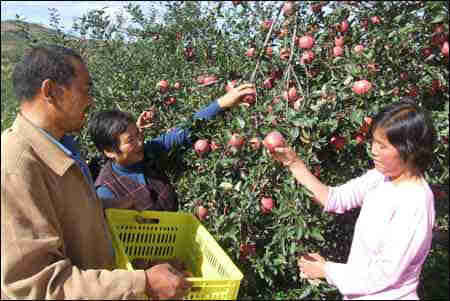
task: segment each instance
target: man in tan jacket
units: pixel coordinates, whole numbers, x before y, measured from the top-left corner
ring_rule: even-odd
[[[94,104],[91,95],[92,83],[88,70],[81,57],[71,49],[55,46],[33,48],[15,68],[13,75],[13,85],[20,103],[20,111],[11,128],[4,131],[1,137],[1,282],[2,297],[16,299],[133,299],[145,293],[157,299],[178,298],[185,294],[190,285],[181,274],[169,264],[160,264],[146,270],[127,271],[114,268],[114,254],[101,203],[94,190],[89,170],[81,157],[70,133],[79,132],[85,122],[87,110]]]

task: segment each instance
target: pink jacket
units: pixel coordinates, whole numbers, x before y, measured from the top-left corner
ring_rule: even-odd
[[[385,300],[418,299],[416,291],[422,266],[430,249],[435,216],[434,205],[434,196],[428,184],[423,179],[421,184],[407,183],[395,185],[374,168],[360,177],[354,179],[341,186],[330,188],[328,203],[324,210],[328,212],[342,213],[354,207],[362,207],[355,227],[354,236],[348,261],[344,264],[331,262],[327,262],[325,267],[327,280],[330,284],[335,285],[347,300],[381,299]]]

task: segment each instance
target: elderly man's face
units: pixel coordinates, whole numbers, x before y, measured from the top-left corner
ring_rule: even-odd
[[[84,63],[76,59],[72,59],[72,63],[75,70],[75,76],[69,85],[65,86],[59,86],[58,97],[59,95],[58,110],[58,118],[57,116],[58,127],[62,129],[64,133],[75,132],[79,132],[85,123],[87,111],[94,104],[91,95],[92,81],[87,68]]]

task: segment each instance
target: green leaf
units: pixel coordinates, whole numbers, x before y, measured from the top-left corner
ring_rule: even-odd
[[[441,15],[443,14],[436,16],[430,23],[434,24],[435,23],[442,23],[444,21],[445,17],[445,15]]]
[[[297,240],[299,240],[303,237],[304,231],[303,225],[298,225],[296,237]]]
[[[318,228],[314,228],[311,232],[310,235],[315,239],[320,241],[324,241],[325,240],[321,233],[320,234],[320,230]]]
[[[294,127],[289,130],[290,135],[294,141],[299,135],[299,127]]]
[[[289,254],[295,254],[296,250],[297,250],[297,246],[296,242],[292,242],[290,245]]]
[[[397,16],[392,20],[396,23],[399,23],[401,19],[402,19],[404,15],[402,14],[401,14]]]

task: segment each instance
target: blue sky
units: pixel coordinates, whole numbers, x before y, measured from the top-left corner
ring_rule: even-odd
[[[61,18],[61,23],[68,32],[71,28],[75,18],[80,17],[89,10],[94,9],[99,9],[107,7],[106,12],[112,16],[121,12],[125,13],[123,7],[130,3],[139,3],[145,14],[145,6],[151,1],[1,1],[1,21],[15,19],[16,14],[19,14],[24,21],[49,26],[50,14],[49,8],[56,8]]]

